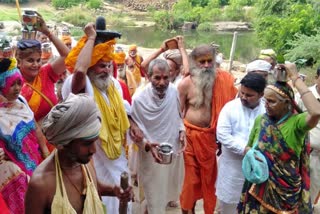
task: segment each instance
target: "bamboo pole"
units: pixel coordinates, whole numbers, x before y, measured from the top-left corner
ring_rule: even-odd
[[[21,24],[22,22],[22,18],[21,11],[19,3],[19,0],[16,0],[16,6],[18,13]]]
[[[237,38],[237,34],[238,34],[236,30],[233,35],[232,47],[231,45],[231,47],[229,61],[230,59],[229,66],[229,71],[231,74],[232,67],[234,56],[234,54],[236,46]]]

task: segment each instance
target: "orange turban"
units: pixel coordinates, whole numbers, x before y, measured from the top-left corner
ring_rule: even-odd
[[[116,52],[118,53],[114,53],[114,60],[116,64],[124,64],[125,62],[126,54],[123,52]]]
[[[103,43],[101,43],[94,46],[93,51],[91,57],[91,62],[90,67],[96,64],[99,60],[110,61],[114,59],[114,44],[115,46],[117,40],[113,39]],[[87,40],[87,36],[83,36],[78,42],[76,46],[71,50],[65,60],[65,64],[68,69],[71,73],[73,73],[75,65],[77,61],[79,55]]]
[[[137,45],[133,44],[129,46],[129,51],[137,50]]]
[[[63,35],[61,38],[61,40],[62,40],[64,44],[71,44],[72,43],[72,39],[71,36],[67,35]]]

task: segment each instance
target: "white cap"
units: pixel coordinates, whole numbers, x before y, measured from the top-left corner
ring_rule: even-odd
[[[246,72],[258,71],[262,71],[269,72],[271,69],[272,65],[266,61],[264,60],[255,60],[253,61],[248,64],[247,64],[246,68]]]

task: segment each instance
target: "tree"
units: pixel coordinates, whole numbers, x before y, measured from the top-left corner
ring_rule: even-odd
[[[262,44],[266,47],[274,48],[278,52],[283,52],[291,48],[291,43],[287,42],[294,39],[295,34],[300,33],[308,36],[313,35],[317,32],[314,30],[320,26],[320,18],[319,14],[314,9],[312,4],[306,3],[299,3],[302,1],[294,0],[260,0],[257,4],[257,20],[255,24],[255,29]]]

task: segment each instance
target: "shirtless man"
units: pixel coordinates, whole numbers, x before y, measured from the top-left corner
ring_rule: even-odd
[[[31,214],[56,213],[101,214],[105,212],[99,195],[117,196],[121,202],[129,201],[133,196],[131,187],[124,191],[117,186],[109,186],[100,182],[97,179],[95,170],[91,159],[96,150],[95,143],[99,136],[100,125],[99,113],[94,100],[85,94],[75,95],[71,94],[67,99],[53,108],[46,117],[43,123],[43,130],[49,143],[56,145],[57,150],[41,163],[34,172],[27,190],[25,202],[25,214]]]
[[[184,122],[186,129],[187,146],[184,153],[185,169],[185,177],[182,191],[180,198],[182,213],[186,213],[190,210],[194,213],[196,201],[202,198],[204,199],[204,209],[206,214],[213,214],[216,202],[215,189],[215,183],[217,175],[216,152],[217,148],[216,139],[216,126],[219,113],[224,104],[234,98],[237,92],[234,86],[234,78],[228,73],[215,68],[215,49],[209,45],[202,45],[195,48],[191,53],[190,58],[191,58],[189,76],[185,77],[180,83],[178,87],[180,96],[181,106],[184,116]]]

